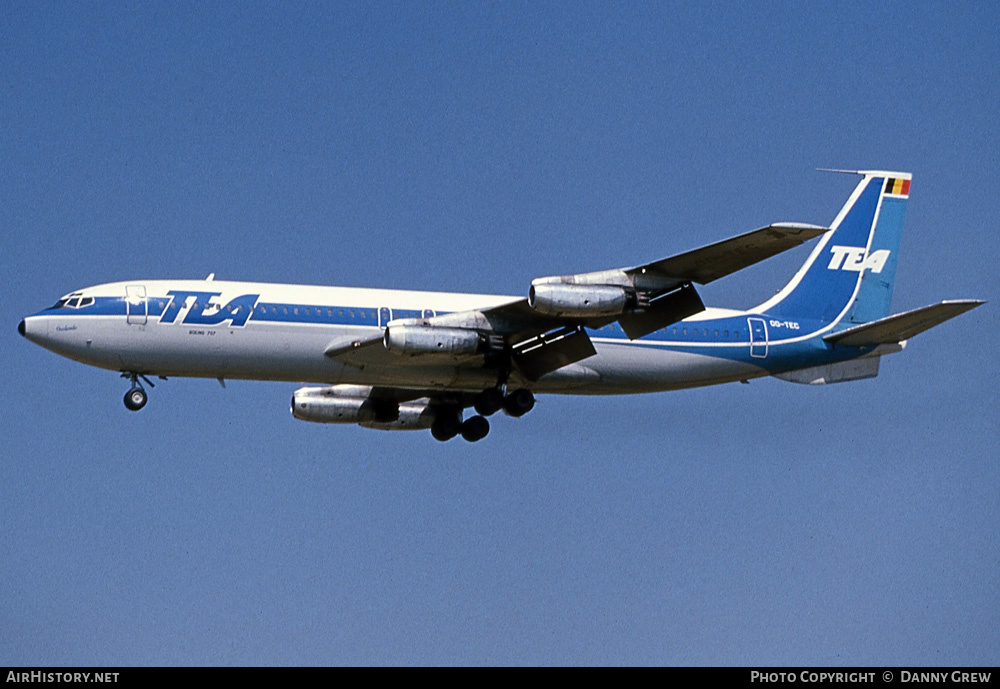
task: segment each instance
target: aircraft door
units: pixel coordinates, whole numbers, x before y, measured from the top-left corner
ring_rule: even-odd
[[[766,358],[768,349],[768,336],[766,322],[760,318],[748,318],[748,323],[750,334],[750,356],[756,358]]]
[[[128,285],[126,288],[126,300],[127,322],[129,324],[145,325],[148,317],[148,304],[144,285]]]
[[[389,321],[392,320],[392,314],[391,309],[385,307],[381,307],[378,312],[379,316],[379,327],[385,328]]]

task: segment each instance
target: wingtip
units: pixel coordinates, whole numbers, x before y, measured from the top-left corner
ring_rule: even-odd
[[[966,307],[966,310],[972,309],[987,303],[987,300],[973,299],[956,299],[954,300],[943,300],[941,303],[951,305],[962,306]]]

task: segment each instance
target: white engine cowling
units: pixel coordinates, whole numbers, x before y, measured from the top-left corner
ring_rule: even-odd
[[[312,422],[357,424],[363,427],[381,430],[414,430],[430,428],[434,420],[434,411],[427,400],[406,402],[398,404],[391,400],[369,399],[371,388],[367,386],[342,385],[321,387],[303,387],[294,392],[291,403],[293,416],[298,419]]]
[[[561,317],[588,317],[613,316],[622,314],[634,299],[625,288],[613,285],[579,285],[560,283],[532,283],[529,293],[528,302],[529,306],[537,311],[546,315]]]
[[[486,340],[478,331],[461,328],[438,327],[423,325],[395,324],[391,323],[386,327],[383,339],[384,346],[387,350],[405,354],[449,354],[454,355],[475,354],[481,350]]]
[[[391,402],[387,404],[381,400],[373,400],[366,398],[371,389],[363,386],[344,386],[340,390],[338,385],[329,387],[307,387],[296,390],[292,395],[291,410],[294,417],[301,420],[324,423],[365,423],[392,416]]]

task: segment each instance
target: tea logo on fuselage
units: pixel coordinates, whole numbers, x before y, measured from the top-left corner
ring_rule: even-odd
[[[186,325],[218,325],[231,320],[231,327],[243,327],[251,315],[259,298],[259,294],[248,294],[236,297],[223,306],[212,302],[213,298],[221,296],[221,292],[205,292],[181,290],[171,290],[166,293],[172,299],[160,318],[159,323],[174,323],[190,297],[194,300],[181,322]]]

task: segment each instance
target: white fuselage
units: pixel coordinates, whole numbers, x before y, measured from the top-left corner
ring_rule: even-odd
[[[497,384],[497,371],[429,356],[413,357],[383,351],[370,364],[345,364],[324,354],[332,341],[377,336],[391,319],[423,317],[486,308],[517,301],[519,297],[217,281],[140,281],[105,284],[75,292],[68,303],[25,318],[26,337],[55,352],[81,362],[112,370],[167,377],[180,376],[386,386],[421,389],[480,390]],[[768,375],[767,371],[749,356],[750,338],[744,313],[711,309],[683,322],[676,338],[657,332],[632,343],[615,324],[589,331],[598,355],[554,371],[535,382],[517,381],[537,392],[603,394],[646,392],[698,386]],[[689,323],[705,324],[707,328],[691,328],[698,338],[686,337]],[[715,329],[726,322],[726,338]]]

